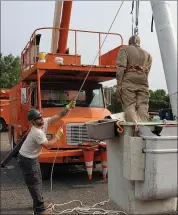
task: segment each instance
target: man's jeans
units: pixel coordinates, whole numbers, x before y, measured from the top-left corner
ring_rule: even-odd
[[[35,212],[39,212],[45,210],[44,206],[44,202],[42,192],[42,179],[40,165],[38,159],[33,159],[27,158],[23,156],[20,154],[18,154],[17,160],[20,167],[22,171],[25,182],[28,188],[33,200],[33,208]]]

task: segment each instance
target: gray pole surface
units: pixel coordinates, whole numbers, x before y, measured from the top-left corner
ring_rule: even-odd
[[[163,66],[167,85],[170,100],[173,113],[173,117],[174,116],[178,117],[177,113],[178,111],[177,98],[178,100],[177,77],[177,40],[174,27],[172,21],[169,4],[165,1],[156,0],[152,0],[150,1],[152,9],[155,25],[156,30],[157,32],[157,36],[162,59]]]

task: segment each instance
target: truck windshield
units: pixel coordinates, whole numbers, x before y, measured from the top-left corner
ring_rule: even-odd
[[[67,82],[69,83],[41,83],[41,100],[42,106],[43,108],[56,107],[65,107],[71,100],[75,99],[78,94],[78,96],[78,97],[76,101],[76,107],[94,107],[103,108],[104,106],[104,102],[102,90],[102,85],[100,84],[93,84],[89,83],[85,85],[79,94],[79,96],[78,93],[81,86],[81,84],[80,83],[76,84]]]

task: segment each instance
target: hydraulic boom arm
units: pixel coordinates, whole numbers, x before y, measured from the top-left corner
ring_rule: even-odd
[[[62,11],[62,7],[63,1],[56,1],[55,4],[54,17],[53,26],[54,28],[58,28],[60,27],[61,15]],[[56,52],[58,48],[59,35],[59,31],[57,30],[53,30],[52,33],[51,49],[51,53],[56,53]]]
[[[55,8],[54,16],[53,27],[58,28],[64,28],[59,31],[57,30],[53,30],[52,40],[51,49],[52,53],[56,53],[65,54],[67,49],[68,34],[68,30],[66,29],[69,29],[71,13],[72,9],[72,1],[56,1]],[[62,16],[61,18],[61,14],[62,12]]]

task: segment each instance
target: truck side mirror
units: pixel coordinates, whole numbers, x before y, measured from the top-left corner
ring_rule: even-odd
[[[24,106],[27,102],[27,89],[25,88],[21,88],[21,104],[24,104]]]
[[[107,107],[111,105],[111,100],[112,93],[111,89],[113,88],[109,88],[105,87],[104,89],[104,93]]]

